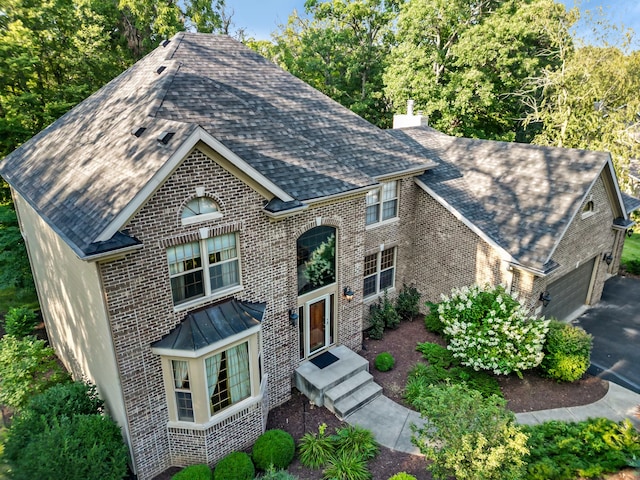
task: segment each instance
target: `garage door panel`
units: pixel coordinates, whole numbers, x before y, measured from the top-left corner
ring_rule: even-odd
[[[586,303],[593,270],[595,263],[595,257],[547,286],[547,290],[551,296],[551,301],[547,307],[543,307],[542,314],[548,318],[554,317],[562,320]]]

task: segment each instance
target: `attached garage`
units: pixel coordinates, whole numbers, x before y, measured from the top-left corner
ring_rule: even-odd
[[[572,313],[587,303],[587,297],[591,283],[592,275],[596,259],[593,258],[549,285],[547,289],[552,299],[547,306],[543,307],[542,314],[547,318],[553,317],[562,320],[566,318]]]

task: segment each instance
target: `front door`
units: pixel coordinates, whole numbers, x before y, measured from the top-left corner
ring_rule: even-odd
[[[333,294],[331,294],[306,302],[303,317],[303,333],[305,344],[306,356],[310,356],[318,352],[333,343]]]

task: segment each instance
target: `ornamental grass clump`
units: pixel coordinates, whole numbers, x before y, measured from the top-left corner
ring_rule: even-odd
[[[520,376],[522,371],[538,366],[544,357],[543,348],[549,322],[528,315],[524,308],[501,286],[483,286],[454,288],[449,296],[442,295],[442,301],[437,307],[439,318],[444,326],[443,333],[449,342],[447,347],[461,363],[474,369],[491,371],[495,374],[507,374],[514,372]]]

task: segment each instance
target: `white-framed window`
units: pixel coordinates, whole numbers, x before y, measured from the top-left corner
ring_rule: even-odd
[[[396,250],[395,246],[365,257],[364,264],[364,274],[363,297],[368,297],[380,294],[386,289],[394,287],[395,283],[395,272]]]
[[[214,200],[209,197],[201,196],[191,200],[183,207],[181,214],[181,221],[182,225],[188,225],[222,217],[218,204]]]
[[[190,386],[188,362],[183,360],[171,360],[174,392],[175,396],[176,408],[176,413],[178,420],[183,421],[194,422],[194,417],[193,404]]]
[[[593,200],[590,200],[584,204],[582,211],[582,218],[586,218],[594,214],[595,212],[595,205]]]
[[[398,181],[382,182],[382,186],[368,192],[366,196],[366,225],[371,225],[397,217],[398,211]]]
[[[174,305],[179,305],[203,297],[213,296],[232,287],[240,285],[241,277],[238,246],[237,245],[237,233],[230,233],[168,248],[167,256],[172,294]]]
[[[163,368],[170,370],[165,372],[165,382],[170,381],[170,385],[165,383],[167,390],[173,394],[169,399],[170,421],[203,424],[218,421],[244,408],[253,401],[259,401],[261,393],[260,342],[258,330],[254,329],[242,338],[226,345],[215,347],[198,356],[188,357],[174,357],[181,352],[155,352],[163,356]],[[169,353],[173,357],[165,357]]]
[[[248,343],[244,342],[206,358],[205,363],[210,413],[211,417],[218,412],[251,396],[251,385],[249,355]]]

